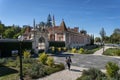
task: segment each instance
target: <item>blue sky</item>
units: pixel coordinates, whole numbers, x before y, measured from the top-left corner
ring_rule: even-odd
[[[60,25],[60,24],[63,18],[66,24],[66,25],[72,28],[73,27],[79,27],[80,31],[82,29],[88,30],[86,31],[90,34],[94,34],[96,36],[100,36],[99,33],[102,27],[105,29],[106,33],[107,36],[111,35],[114,29],[120,27],[120,0],[0,0],[0,20],[6,25],[11,25],[13,24],[22,26],[23,25],[31,25],[32,27],[32,23],[34,18],[36,19],[36,23],[38,23],[41,21],[46,21],[47,19],[48,14],[54,15],[55,16],[56,24],[56,25]]]

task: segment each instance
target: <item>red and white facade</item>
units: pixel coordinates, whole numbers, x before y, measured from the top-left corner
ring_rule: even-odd
[[[48,49],[49,44],[48,41],[63,41],[65,42],[65,46],[67,47],[71,47],[71,48],[75,47],[76,48],[80,46],[84,46],[85,45],[90,44],[90,36],[87,34],[82,34],[79,32],[79,28],[77,27],[70,29],[72,28],[67,28],[64,21],[62,21],[60,25],[61,26],[46,27],[45,27],[41,30],[38,29],[40,28],[35,28],[31,29],[30,27],[27,27],[24,35],[24,38],[28,40],[32,40],[33,42],[33,46],[34,50],[37,46],[37,49],[39,49],[43,48]],[[41,48],[38,46],[42,46]],[[38,42],[42,41],[41,42],[41,43]]]

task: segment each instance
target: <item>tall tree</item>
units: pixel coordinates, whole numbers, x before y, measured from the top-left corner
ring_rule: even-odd
[[[90,38],[90,44],[93,45],[94,45],[94,35],[91,35]]]
[[[117,29],[114,29],[113,33],[110,37],[112,43],[120,43],[120,29],[119,28],[115,28]]]
[[[103,42],[106,35],[106,33],[103,27],[100,32],[100,35],[102,39]]]
[[[95,40],[95,42],[101,42],[101,41],[100,37],[96,37]]]

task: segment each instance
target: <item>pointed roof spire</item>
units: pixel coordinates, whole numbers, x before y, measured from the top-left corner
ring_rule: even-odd
[[[68,30],[67,29],[63,18],[62,21],[60,25],[60,28],[64,31]]]
[[[53,28],[55,25],[55,19],[53,14]]]

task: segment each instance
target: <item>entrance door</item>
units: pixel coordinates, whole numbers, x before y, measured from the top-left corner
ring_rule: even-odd
[[[45,50],[45,41],[44,37],[40,37],[39,39],[38,48],[40,50]]]

